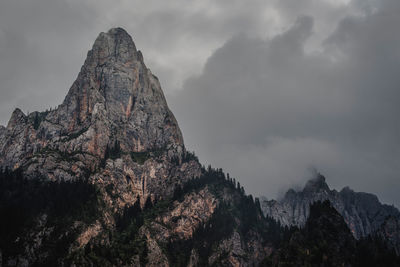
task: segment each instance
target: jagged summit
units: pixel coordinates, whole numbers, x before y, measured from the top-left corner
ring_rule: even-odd
[[[141,52],[137,50],[131,37],[123,28],[114,28],[105,33],[100,33],[87,55],[85,62],[62,104],[58,109],[48,114],[41,114],[40,130],[49,139],[68,134],[72,132],[76,134],[85,132],[90,129],[100,135],[92,146],[86,148],[92,153],[100,156],[109,142],[103,135],[117,137],[125,150],[142,151],[168,146],[183,147],[183,139],[178,125],[173,114],[169,109],[158,80],[145,65]],[[8,126],[10,130],[20,121],[23,116],[21,111],[15,110]],[[108,131],[115,128],[117,131]]]
[[[137,177],[135,188],[140,192],[140,197],[167,195],[173,191],[174,179],[163,179],[170,175],[168,170],[172,161],[180,163],[186,154],[182,135],[177,122],[169,108],[158,80],[145,65],[141,52],[137,50],[131,36],[123,28],[114,28],[99,34],[87,56],[76,79],[69,90],[62,104],[54,110],[43,112],[33,112],[27,116],[19,109],[15,110],[6,129],[0,130],[0,167],[7,167],[13,170],[22,167],[28,177],[41,177],[51,180],[72,180],[87,177],[89,173],[95,173],[91,179],[103,179],[102,175],[113,173],[109,168],[118,168],[118,177]],[[181,175],[187,171],[182,169],[173,173],[174,178],[180,176],[186,179],[198,175],[200,166],[197,162],[189,175]],[[123,163],[117,166],[111,164],[109,151],[113,151],[112,160],[121,159]],[[154,166],[150,169],[138,166],[145,162]],[[151,176],[153,182],[146,183]],[[153,159],[157,154],[158,160]]]
[[[158,80],[145,65],[141,52],[137,51],[132,39],[126,31],[120,28],[114,28],[105,33],[101,33],[97,38],[92,48],[89,52],[77,79],[72,86],[61,107],[65,116],[61,121],[65,121],[65,127],[73,131],[79,130],[81,126],[89,124],[99,116],[103,114],[111,123],[122,121],[130,131],[142,131],[142,134],[138,134],[141,140],[133,144],[126,140],[134,150],[141,151],[174,143],[183,146],[183,139],[176,121],[166,102],[165,98]],[[161,143],[156,140],[162,140],[164,136],[168,139]]]
[[[127,32],[126,30],[120,27],[115,27],[117,28],[111,28],[107,33],[103,33],[105,32],[100,33],[95,42],[96,45],[96,43],[101,37],[106,36],[112,40],[116,43],[118,43],[127,42],[132,49],[136,51],[136,48],[132,38]]]
[[[326,182],[326,178],[322,175],[318,173],[316,173],[316,176],[308,181],[305,186],[303,190],[303,192],[308,192],[325,191],[329,191],[330,189]]]
[[[101,64],[106,61],[110,61],[110,57],[111,58],[116,61],[126,62],[135,60],[140,58],[137,57],[138,52],[132,38],[124,29],[120,28],[113,28],[105,33],[103,32],[99,34],[94,43],[92,50],[88,54],[88,58],[97,61]]]
[[[24,122],[26,118],[25,114],[23,113],[21,109],[17,108],[13,111],[13,112],[9,121],[7,125],[7,129],[13,129],[15,126]]]
[[[273,200],[267,201],[262,201],[261,205],[265,215],[272,217],[279,221],[284,225],[288,225],[304,226],[307,220],[309,213],[309,206],[316,201],[322,201],[329,200],[333,206],[344,218],[355,238],[359,238],[364,237],[371,233],[378,230],[387,216],[393,216],[400,221],[400,212],[394,207],[380,203],[377,197],[373,194],[361,192],[355,192],[347,186],[339,192],[335,190],[330,190],[323,175],[316,173],[316,176],[308,181],[302,191],[297,192],[290,188],[284,198],[277,201]]]

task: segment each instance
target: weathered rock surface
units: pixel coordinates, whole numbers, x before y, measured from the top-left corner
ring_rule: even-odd
[[[378,230],[388,216],[394,216],[394,218],[400,219],[400,212],[393,206],[381,204],[376,196],[372,194],[360,192],[355,192],[347,187],[343,188],[340,192],[330,189],[326,183],[324,176],[317,174],[316,178],[309,180],[302,191],[297,191],[290,189],[281,200],[269,200],[264,199],[261,203],[262,210],[265,215],[274,218],[286,226],[304,226],[309,215],[309,208],[311,204],[317,201],[329,200],[333,206],[343,217],[355,238],[365,237],[370,234]]]
[[[315,202],[310,207],[310,214],[303,228],[295,231],[291,237],[279,250],[275,252],[268,266],[353,266],[357,260],[354,254],[357,249],[357,241],[352,235],[342,217],[330,204],[327,200],[324,202]]]
[[[377,235],[387,242],[390,248],[394,249],[397,255],[400,255],[400,220],[397,218],[393,216],[388,216],[377,232]]]
[[[149,198],[152,202],[170,197],[176,188],[189,180],[201,176],[201,166],[198,161],[187,157],[181,132],[174,116],[168,107],[167,103],[158,80],[145,65],[141,52],[137,50],[131,37],[122,28],[115,28],[98,36],[79,73],[62,104],[53,110],[25,115],[19,108],[14,111],[6,127],[0,126],[0,168],[12,171],[21,170],[25,178],[47,182],[84,181],[94,185],[100,190],[99,195],[104,205],[97,221],[92,225],[76,222],[79,227],[70,226],[73,231],[81,231],[75,243],[75,248],[83,247],[107,229],[115,226],[115,214],[122,214],[125,209],[133,205],[139,199],[142,206]],[[26,243],[26,250],[30,252],[24,256],[29,263],[38,259],[42,240],[38,232],[52,231],[44,226],[40,229],[31,229],[33,236],[39,237],[35,244]]]
[[[260,266],[362,266],[399,266],[400,262],[400,257],[395,255],[379,237],[375,236],[371,236],[357,240],[350,231],[346,223],[343,218],[331,204],[328,200],[321,202],[314,202],[310,207],[310,214],[304,227],[294,229],[289,239],[281,244],[280,248],[264,261]]]
[[[201,234],[197,231],[208,228],[218,227],[212,231],[226,231],[224,227],[231,228],[227,225],[214,225],[213,222],[223,220],[225,218],[215,217],[218,209],[227,204],[222,204],[226,199],[230,199],[232,205],[230,209],[235,210],[241,195],[236,192],[222,187],[218,197],[208,185],[198,191],[194,191],[185,195],[183,199],[174,201],[171,207],[165,212],[161,214],[151,222],[140,229],[141,235],[146,237],[148,243],[148,247],[152,248],[148,256],[149,262],[156,262],[158,266],[176,266],[173,264],[179,264],[179,266],[257,266],[265,257],[271,253],[271,247],[261,235],[253,229],[245,233],[239,230],[242,223],[239,217],[232,217],[232,232],[219,239],[215,239],[215,237]],[[169,262],[168,259],[173,254],[178,254],[183,253],[179,257],[180,261],[175,261]],[[208,246],[208,254],[201,250]],[[168,254],[163,253],[162,247],[167,249]],[[187,255],[180,250],[187,250]],[[185,258],[186,265],[181,265]],[[221,208],[226,212],[225,207]],[[230,212],[229,216],[233,216]]]
[[[148,246],[152,248],[149,254],[149,262],[156,263],[154,266],[170,266],[166,255],[161,251],[160,244],[166,246],[169,242],[173,242],[177,240],[187,240],[193,238],[194,231],[208,221],[212,215],[219,201],[209,192],[208,187],[197,192],[193,192],[185,196],[182,202],[174,201],[171,209],[157,217],[148,225],[144,226],[140,229],[141,235],[145,236],[148,241]],[[195,255],[193,257],[192,261],[195,261]]]
[[[135,199],[138,194],[143,200],[149,196],[154,199],[171,194],[176,183],[198,176],[200,168],[197,162],[182,163],[185,151],[182,135],[173,114],[168,107],[158,80],[145,65],[141,52],[137,50],[130,36],[120,27],[99,35],[90,51],[81,70],[62,104],[55,110],[43,112],[34,112],[27,116],[19,109],[14,110],[6,129],[0,129],[0,165],[12,169],[23,167],[25,175],[33,178],[38,177],[54,181],[88,178],[94,183],[114,186],[121,193],[119,203],[115,203],[118,208]],[[116,150],[115,155],[106,155],[112,149]]]

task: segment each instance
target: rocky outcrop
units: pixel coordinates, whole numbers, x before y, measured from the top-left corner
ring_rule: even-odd
[[[354,238],[342,216],[332,207],[330,202],[327,200],[323,202],[314,202],[310,207],[310,214],[303,228],[295,228],[288,240],[284,241],[281,246],[262,262],[261,266],[361,266],[399,266],[400,262],[400,257],[395,255],[389,248],[379,237],[375,236],[364,238],[358,240]]]
[[[196,162],[182,162],[186,153],[181,132],[174,116],[168,107],[158,80],[145,65],[141,52],[137,50],[130,36],[122,28],[115,28],[98,36],[84,63],[78,76],[69,91],[64,101],[57,109],[44,112],[36,112],[26,115],[19,109],[14,110],[6,129],[0,130],[0,166],[12,169],[23,168],[26,176],[54,181],[65,181],[77,179],[89,179],[94,183],[115,188],[114,193],[118,192],[121,198],[113,205],[118,208],[132,202],[138,194],[143,201],[148,197],[155,199],[164,197],[172,193],[175,185],[199,175],[200,165]]]
[[[201,225],[208,221],[214,212],[218,202],[214,195],[209,192],[208,187],[197,192],[193,192],[185,196],[182,202],[176,201],[172,204],[172,208],[168,211],[155,218],[149,225],[145,227],[143,231],[150,232],[152,233],[152,238],[155,238],[159,242],[165,243],[172,238],[172,240],[177,240],[181,239],[186,240],[191,239],[195,230]]]
[[[257,231],[251,230],[245,234],[240,228],[241,220],[232,210],[236,210],[240,195],[236,192],[220,186],[219,195],[215,195],[213,186],[206,186],[200,190],[185,194],[184,199],[174,201],[169,209],[141,228],[139,233],[147,239],[148,247],[152,248],[148,255],[149,262],[156,262],[158,266],[211,266],[215,265],[228,266],[257,266],[265,256],[271,253],[271,246],[266,245],[266,240]],[[230,225],[218,225],[218,221],[227,219],[221,217],[221,211],[231,218]],[[227,232],[217,238],[205,230]],[[223,201],[229,197],[231,203],[228,207]],[[232,230],[227,231],[225,227]]]
[[[310,215],[303,228],[295,231],[292,235],[289,240],[285,242],[280,249],[273,254],[269,261],[265,266],[359,266],[354,264],[357,260],[354,252],[357,250],[357,242],[352,235],[342,217],[330,204],[327,200],[324,202],[315,202],[310,207]]]
[[[386,218],[384,222],[376,233],[379,237],[386,241],[389,247],[395,251],[397,255],[400,255],[400,220],[394,216],[390,216]]]
[[[155,223],[160,223],[171,229],[170,236],[174,236],[179,239],[191,239],[195,230],[201,225],[207,222],[216,209],[218,202],[214,195],[209,192],[208,187],[196,193],[192,193],[185,196],[184,201],[180,202],[176,202],[172,211],[167,213],[155,220]]]
[[[227,257],[222,261],[225,265],[232,266],[243,266],[247,263],[245,260],[246,253],[242,246],[242,241],[239,233],[235,231],[230,238],[224,240],[219,244],[218,249],[209,259],[208,263],[211,265],[216,264],[220,259],[222,255],[227,254]]]
[[[218,203],[218,201],[213,194],[211,194],[207,187],[197,192],[193,192],[186,195],[182,201],[174,201],[170,209],[162,213],[151,222],[140,229],[140,234],[146,238],[148,245],[151,249],[148,257],[150,262],[156,266],[170,266],[167,255],[162,250],[160,246],[167,247],[168,244],[178,240],[189,240],[193,238],[193,234],[196,230],[210,219]],[[193,252],[192,261],[196,261],[195,250]]]
[[[330,189],[327,184],[324,176],[317,174],[315,178],[309,180],[302,191],[288,190],[284,197],[280,200],[268,200],[264,199],[261,203],[262,209],[265,215],[274,218],[286,226],[296,225],[297,226],[304,226],[309,214],[309,205],[317,201],[329,200],[333,206],[343,217],[354,236],[358,239],[366,236],[378,230],[388,216],[393,216],[400,220],[400,213],[395,207],[383,204],[381,204],[376,196],[372,194],[360,192],[355,192],[347,187],[343,188],[340,192]]]
[[[63,231],[78,232],[71,248],[78,249],[86,246],[91,240],[115,227],[115,218],[139,200],[142,206],[148,201],[154,202],[171,197],[175,189],[189,180],[201,176],[201,166],[197,160],[189,155],[184,146],[182,135],[176,120],[169,108],[158,80],[145,65],[141,52],[137,50],[132,39],[126,31],[120,28],[114,28],[98,36],[77,77],[67,94],[63,103],[53,110],[24,114],[19,108],[14,111],[6,127],[0,127],[0,170],[20,172],[25,179],[42,183],[53,182],[59,183],[83,181],[92,185],[96,188],[97,199],[101,206],[95,222],[88,224],[78,221],[70,225],[66,225]],[[30,262],[38,259],[44,237],[38,239],[35,245],[25,241],[24,245],[30,254],[21,257]],[[36,233],[51,231],[51,222],[39,229],[31,228],[29,235],[41,237]],[[43,206],[43,214],[47,215],[47,207]],[[57,233],[61,239],[66,233]]]

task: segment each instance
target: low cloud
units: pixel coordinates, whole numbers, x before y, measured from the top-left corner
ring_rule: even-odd
[[[118,26],[126,29],[132,36],[138,48],[143,52],[146,63],[159,78],[167,97],[180,89],[184,80],[200,73],[208,57],[231,37],[243,32],[252,37],[271,36],[281,31],[299,15],[305,12],[320,14],[315,20],[321,28],[320,32],[333,30],[331,26],[347,13],[354,13],[350,6],[334,5],[328,1],[302,0],[304,8],[299,8],[298,1],[288,0],[251,0],[247,1],[231,0],[227,1],[199,0],[192,1],[178,0],[163,1],[155,0],[142,1],[138,0],[127,1],[89,0],[2,0],[0,6],[0,124],[6,124],[14,108],[19,107],[26,111],[42,110],[60,104],[74,81],[88,51],[99,33]],[[324,35],[316,34],[319,39]]]
[[[184,90],[172,100],[187,144],[198,153],[202,160],[225,169],[242,182],[250,193],[275,197],[279,189],[304,182],[307,177],[307,169],[313,166],[327,176],[328,183],[337,189],[347,185],[356,190],[376,193],[385,202],[400,204],[400,199],[397,192],[400,187],[400,146],[398,140],[400,134],[399,77],[400,61],[400,37],[398,33],[400,2],[386,0],[375,10],[362,16],[347,16],[339,22],[336,29],[323,42],[319,50],[310,51],[306,49],[307,43],[314,35],[314,18],[302,15],[286,32],[266,40],[239,34],[228,41],[209,58],[201,75],[188,79],[184,85]]]

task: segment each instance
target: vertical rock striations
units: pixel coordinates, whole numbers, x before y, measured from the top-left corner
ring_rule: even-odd
[[[263,200],[261,204],[263,212],[266,215],[276,219],[286,226],[304,226],[309,214],[309,208],[311,204],[317,201],[329,200],[333,206],[343,217],[355,238],[359,239],[377,231],[388,216],[393,216],[399,220],[400,218],[400,213],[395,207],[383,204],[381,204],[376,196],[372,194],[360,192],[355,192],[347,187],[343,188],[340,192],[330,189],[326,183],[324,176],[317,174],[316,177],[308,181],[302,191],[297,192],[292,189],[288,190],[284,197],[280,200]]]
[[[39,177],[49,180],[58,181],[82,179],[90,179],[94,183],[121,190],[114,190],[120,194],[122,202],[132,202],[138,194],[143,200],[149,196],[154,199],[171,194],[176,184],[199,175],[200,165],[196,162],[181,162],[186,153],[181,132],[174,116],[168,107],[158,80],[144,64],[143,57],[126,31],[120,28],[115,28],[105,33],[101,33],[97,38],[85,61],[77,78],[70,89],[64,101],[57,109],[44,112],[34,112],[27,116],[18,108],[14,111],[6,129],[1,131],[0,140],[0,165],[12,169],[23,168],[25,175],[29,177]]]
[[[47,239],[63,240],[68,237],[73,246],[68,248],[82,249],[93,239],[98,238],[106,242],[105,233],[115,228],[117,218],[124,215],[134,204],[144,207],[146,203],[152,203],[170,198],[176,189],[188,181],[201,175],[201,166],[195,157],[186,152],[181,132],[174,116],[168,107],[167,103],[158,80],[145,65],[141,52],[137,50],[131,36],[122,28],[114,28],[98,36],[83,65],[76,79],[69,90],[62,104],[55,109],[25,115],[20,109],[16,109],[13,113],[7,127],[0,127],[0,159],[1,181],[5,186],[0,197],[5,204],[1,209],[11,213],[12,218],[32,221],[40,226],[25,229],[22,223],[15,226],[16,232],[9,236],[10,240],[17,238],[19,246],[30,253],[17,256],[27,262],[43,262],[39,259],[45,254],[54,255],[55,251],[45,250]],[[12,211],[16,207],[20,207],[27,211],[21,216]],[[78,211],[71,207],[81,210],[81,218],[76,217]],[[8,255],[11,264],[15,260],[14,256]],[[7,242],[3,248],[9,254]],[[32,243],[32,236],[38,236],[36,241]],[[61,218],[65,223],[54,223]],[[33,194],[41,195],[31,200]],[[33,203],[31,208],[29,201]]]

